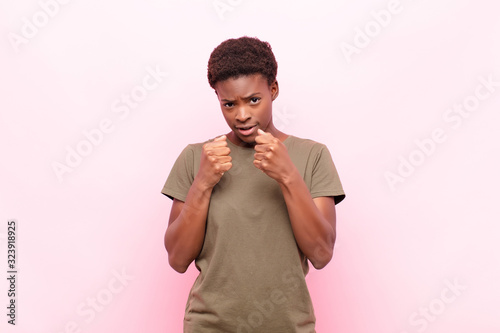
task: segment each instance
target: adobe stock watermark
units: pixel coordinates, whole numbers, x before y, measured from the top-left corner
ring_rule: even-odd
[[[284,107],[278,108],[273,110],[273,123],[277,129],[281,131],[285,131],[288,126],[289,124],[290,126],[290,120],[296,118],[296,114],[292,112],[289,112],[287,106],[282,106]]]
[[[143,77],[142,81],[131,89],[129,93],[124,93],[112,103],[111,109],[112,113],[116,113],[119,119],[114,121],[110,118],[106,117],[100,120],[96,127],[82,131],[82,139],[73,146],[66,145],[66,155],[63,162],[57,161],[52,162],[51,167],[59,182],[62,182],[65,174],[72,173],[76,168],[82,164],[85,158],[92,154],[95,148],[103,143],[105,136],[113,132],[118,121],[122,121],[129,117],[132,110],[137,109],[140,105],[149,95],[153,91],[159,87],[163,82],[168,73],[163,71],[157,64],[155,67],[147,66],[145,70],[147,74]]]
[[[226,18],[226,13],[231,12],[243,2],[243,0],[213,0],[212,4],[218,16],[221,20],[225,20]]]
[[[50,21],[59,14],[62,7],[72,1],[70,0],[42,0],[38,1],[39,9],[33,13],[30,18],[23,16],[21,19],[22,23],[18,33],[14,32],[8,32],[8,38],[14,50],[19,53],[21,45],[27,44],[38,35],[40,31],[48,25]]]
[[[252,304],[254,308],[246,317],[237,316],[236,320],[238,325],[236,333],[252,333],[261,332],[257,329],[267,321],[271,321],[275,312],[279,306],[287,303],[290,296],[299,288],[303,275],[300,276],[293,273],[294,272],[290,269],[283,273],[281,279],[283,284],[283,288],[276,288],[271,291],[268,298],[260,301],[254,300]]]
[[[335,249],[338,249],[338,245],[336,239],[336,234],[335,237],[333,241],[333,244],[328,244],[323,238],[319,237],[317,237],[316,241],[316,245],[313,254],[317,260],[330,262],[333,257],[333,252],[334,254]]]
[[[368,47],[374,39],[378,37],[384,29],[391,23],[394,16],[400,14],[404,9],[399,0],[390,0],[387,5],[387,9],[373,10],[370,13],[372,19],[365,23],[364,28],[357,26],[353,29],[355,33],[351,44],[342,40],[340,44],[340,49],[348,65],[352,62],[352,57],[356,54],[360,54],[362,50]]]
[[[79,318],[74,320],[67,321],[62,329],[58,330],[57,333],[82,333],[84,327],[88,325],[94,321],[98,314],[103,312],[118,295],[123,292],[130,282],[134,280],[134,276],[129,275],[123,267],[121,271],[115,270],[111,271],[113,277],[108,280],[104,287],[100,289],[95,293],[87,297],[76,306],[75,313]]]
[[[459,282],[457,278],[455,278],[452,283],[449,279],[444,280],[444,287],[436,298],[432,299],[429,303],[410,314],[408,320],[409,325],[412,329],[409,331],[402,331],[399,333],[405,333],[416,332],[421,333],[427,330],[430,325],[438,320],[445,312],[463,293],[468,287]]]
[[[417,168],[422,166],[429,157],[436,153],[439,145],[445,142],[448,138],[447,130],[442,127],[437,127],[432,130],[428,136],[421,139],[414,140],[415,148],[409,152],[406,156],[398,155],[398,165],[394,171],[385,171],[384,177],[391,191],[395,191],[398,184],[403,183],[416,172]],[[500,85],[500,81],[494,81],[494,74],[491,74],[486,77],[480,76],[478,79],[479,83],[471,94],[467,96],[460,102],[455,104],[443,113],[442,118],[446,124],[450,126],[452,130],[458,130],[462,125],[465,119],[469,118],[480,106],[482,102],[492,97]]]

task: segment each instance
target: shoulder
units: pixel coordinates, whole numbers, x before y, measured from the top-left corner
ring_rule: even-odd
[[[290,157],[294,163],[299,169],[304,171],[309,170],[314,170],[318,164],[323,164],[331,160],[331,155],[325,144],[309,139],[305,139],[290,135],[284,142]]]
[[[326,146],[322,143],[309,139],[302,138],[291,135],[284,141],[285,145],[290,153],[294,153],[303,154],[307,153],[312,154],[320,154],[324,150],[328,150]]]

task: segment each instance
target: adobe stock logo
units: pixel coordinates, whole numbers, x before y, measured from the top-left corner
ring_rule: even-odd
[[[221,20],[225,20],[226,18],[225,14],[228,12],[231,12],[238,6],[242,3],[242,0],[213,0],[212,4],[217,14]]]
[[[403,183],[416,172],[417,168],[423,165],[425,161],[438,151],[439,145],[445,142],[448,138],[447,131],[442,127],[438,127],[433,129],[428,137],[414,140],[415,148],[408,153],[406,157],[401,155],[398,156],[399,163],[395,171],[385,171],[384,177],[391,191],[395,191],[398,184]],[[478,110],[482,102],[490,98],[497,90],[500,85],[500,81],[494,81],[493,73],[486,77],[478,77],[479,84],[475,88],[473,93],[465,97],[460,103],[456,103],[442,114],[442,119],[454,130],[458,130],[462,125],[465,119],[469,118],[474,112]]]
[[[104,287],[100,289],[95,293],[86,297],[84,301],[80,302],[76,307],[75,312],[80,318],[74,320],[70,320],[65,323],[63,329],[56,332],[61,333],[81,333],[85,331],[86,326],[88,326],[117,298],[135,278],[134,276],[128,274],[124,268],[120,270],[114,270],[110,273],[114,276],[108,280]]]
[[[448,279],[444,280],[445,286],[441,291],[438,297],[433,299],[425,306],[419,307],[419,309],[410,314],[408,320],[411,327],[415,328],[416,332],[421,333],[428,329],[430,325],[438,320],[438,318],[444,314],[447,308],[457,300],[467,288],[467,286],[460,283],[456,277],[453,282],[449,281]],[[411,333],[407,331],[401,331],[401,333]]]
[[[286,130],[287,126],[290,125],[290,119],[295,119],[297,115],[293,112],[288,112],[288,109],[286,105],[281,108],[274,108],[273,111],[273,122],[275,126],[278,130],[282,131]]]
[[[253,306],[253,311],[251,311],[244,317],[239,316],[236,318],[237,324],[237,329],[236,333],[255,333],[260,332],[259,328],[266,322],[272,321],[275,312],[280,312],[282,307],[286,306],[287,303],[291,297],[298,289],[304,280],[303,275],[297,274],[290,269],[282,273],[281,280],[283,284],[282,287],[270,290],[266,298],[259,300],[254,300],[252,304]]]
[[[20,34],[12,32],[8,33],[8,38],[12,46],[16,52],[20,52],[20,46],[29,43],[29,41],[38,35],[41,29],[47,26],[52,19],[60,12],[61,6],[68,4],[71,0],[42,0],[38,1],[40,8],[29,18],[23,16],[21,19],[22,23],[20,30]]]

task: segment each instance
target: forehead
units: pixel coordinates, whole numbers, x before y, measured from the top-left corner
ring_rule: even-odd
[[[267,79],[260,74],[254,74],[250,75],[241,76],[234,78],[230,78],[226,80],[217,82],[215,86],[216,92],[220,99],[226,99],[233,100],[239,98],[247,97],[253,94],[260,93],[264,93],[269,91],[269,87]]]

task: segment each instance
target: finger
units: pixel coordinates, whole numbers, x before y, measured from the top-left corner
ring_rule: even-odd
[[[261,169],[261,161],[257,160],[254,160],[253,162],[254,166],[258,168],[259,169]]]
[[[267,164],[267,162],[263,161],[254,160],[253,162],[254,166],[258,168],[259,169],[264,172],[266,168]]]
[[[214,142],[216,141],[212,141],[204,144],[203,144],[202,148],[205,153],[206,153],[218,147],[225,147],[227,146],[227,142],[225,141],[220,141]]]
[[[225,141],[226,139],[226,135],[222,135],[220,136],[215,138],[213,141]]]
[[[219,169],[223,172],[226,172],[232,168],[232,163],[230,162],[225,163],[221,164],[221,169]]]
[[[226,147],[227,145],[227,141],[213,141],[206,144],[207,149],[208,148],[215,147]]]
[[[232,165],[232,163],[230,162],[226,162],[228,163],[219,164],[215,170],[214,169],[214,173],[221,175],[222,175],[226,172],[231,169]]]
[[[255,140],[256,144],[261,144],[270,143],[272,139],[265,135],[259,135],[261,136],[256,136]]]
[[[208,148],[206,152],[208,156],[227,156],[229,155],[231,151],[230,148],[226,147],[210,147],[212,148]]]
[[[230,163],[232,160],[231,156],[221,156],[217,158],[216,162],[220,164]]]
[[[266,158],[265,154],[261,153],[258,153],[254,154],[254,159],[258,161],[262,161],[263,159],[267,159]]]
[[[273,141],[275,137],[271,134],[269,133],[261,132],[264,134],[256,136],[255,140],[257,144],[268,143],[274,142]]]
[[[260,129],[258,129],[258,136],[264,136],[274,138],[274,137],[270,132],[266,132]]]
[[[268,143],[263,143],[254,146],[254,150],[257,152],[264,152],[273,151],[274,149],[272,145]]]

